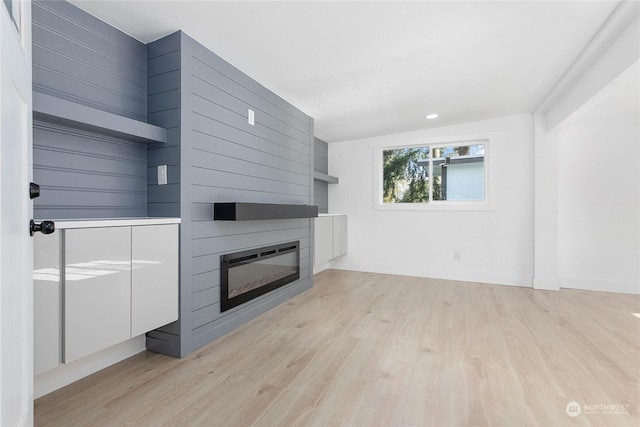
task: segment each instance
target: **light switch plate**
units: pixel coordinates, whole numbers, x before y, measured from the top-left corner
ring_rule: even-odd
[[[160,165],[157,167],[157,171],[158,185],[165,185],[168,183],[167,170],[167,165]]]
[[[248,109],[248,124],[253,126],[255,123],[254,119],[255,115],[254,116],[254,111],[250,109]]]

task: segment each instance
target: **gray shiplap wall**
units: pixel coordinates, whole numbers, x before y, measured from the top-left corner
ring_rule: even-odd
[[[35,0],[32,5],[33,25],[33,90],[137,120],[146,121],[146,46],[67,2]],[[42,196],[34,201],[34,216],[44,219],[147,216],[147,160],[146,145],[116,138],[35,120],[33,142],[34,182],[41,184]]]
[[[147,149],[147,210],[149,216],[172,217],[180,217],[180,176],[181,172],[180,163],[181,159],[180,150],[180,125],[181,103],[180,42],[179,33],[175,33],[147,46],[147,76],[148,96],[147,100],[148,112],[148,123],[167,128],[167,142],[163,144],[150,144]],[[157,185],[157,169],[158,165],[167,165],[167,185]]]
[[[33,57],[33,90],[123,116],[144,121],[146,120],[146,50],[145,45],[122,32],[65,1],[49,0],[35,0],[32,5]]]
[[[324,141],[314,136],[314,170],[328,175],[328,144]]]
[[[170,94],[154,108],[169,118],[169,124],[179,126],[180,175],[178,192],[155,190],[149,188],[150,212],[152,202],[172,204],[179,198],[181,219],[181,312],[179,322],[148,335],[148,348],[175,356],[184,356],[243,323],[311,286],[311,221],[307,219],[240,222],[213,222],[212,203],[219,201],[313,204],[313,120],[184,34],[179,32],[150,44],[148,50],[150,76],[149,83],[155,78],[159,85],[149,93]],[[220,255],[227,253],[285,242],[300,239],[301,247],[301,279],[224,313],[220,313]],[[255,111],[255,127],[247,124],[247,112],[249,108]],[[179,71],[180,86],[176,88],[174,78],[169,76]],[[164,87],[159,82],[159,77],[167,75]],[[179,123],[170,122],[179,111]],[[150,120],[156,121],[150,109]]]
[[[314,170],[328,175],[328,144],[319,138],[314,138]],[[319,213],[328,213],[328,183],[323,181],[315,180],[314,183],[314,197],[315,203],[318,207]]]
[[[148,123],[167,128],[167,143],[161,146],[149,146],[147,153],[148,174],[147,178],[148,210],[149,216],[182,217],[181,202],[181,110],[181,78],[181,33],[177,32],[147,45]],[[185,219],[180,228],[180,316],[179,320],[147,334],[146,344],[147,349],[177,357],[181,357],[181,325],[189,323],[187,314],[192,309],[188,298],[182,297],[189,292],[182,289],[191,286],[188,273],[190,261],[188,248],[183,248],[183,244],[188,241],[185,229],[189,224]],[[157,165],[167,165],[167,185],[157,185]]]
[[[276,203],[313,203],[313,120],[179,31],[146,46],[66,2],[35,0],[34,5],[34,90],[84,105],[164,127],[167,131],[167,144],[142,144],[43,122],[34,123],[34,179],[42,185],[42,197],[35,202],[36,216],[42,218],[153,216],[180,216],[182,220],[180,239],[180,320],[148,334],[147,345],[149,349],[181,357],[311,286],[311,221],[305,219],[238,223],[212,222],[212,203],[216,201],[246,201]],[[220,254],[298,239],[301,243],[301,279],[293,283],[224,313],[219,310]],[[157,165],[168,165],[168,185],[157,186]],[[247,107],[256,112],[256,125],[250,127],[246,122]]]
[[[146,202],[146,146],[140,144],[51,124],[34,121],[33,138],[33,166],[34,182],[41,184],[41,196],[34,200],[34,218],[48,219],[129,217],[146,216],[147,209]]]

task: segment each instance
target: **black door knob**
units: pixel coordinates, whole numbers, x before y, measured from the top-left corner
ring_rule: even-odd
[[[36,223],[33,219],[30,222],[30,235],[33,236],[35,232],[41,232],[44,234],[52,234],[55,230],[55,223],[52,221],[43,221],[40,223]]]
[[[38,184],[31,182],[29,188],[29,194],[31,200],[40,196],[40,187]]]

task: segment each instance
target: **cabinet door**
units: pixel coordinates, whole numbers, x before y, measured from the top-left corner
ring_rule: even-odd
[[[136,336],[172,322],[178,319],[178,224],[168,225],[138,226],[132,227],[132,312],[131,335]]]
[[[314,247],[314,265],[320,265],[329,261],[333,256],[333,218],[330,216],[320,216],[314,219],[314,238],[315,242]]]
[[[62,328],[60,264],[61,255],[60,238],[61,232],[57,231],[49,235],[39,234],[34,235],[34,266],[33,270],[34,294],[34,305],[33,309],[34,323],[34,376],[57,367],[62,361]]]
[[[333,217],[333,259],[343,255],[347,253],[347,215],[338,215]]]
[[[68,363],[123,341],[130,339],[131,309],[131,290],[130,283],[131,267],[131,227],[109,227],[105,228],[72,229],[65,231],[65,238],[64,325],[64,362]]]

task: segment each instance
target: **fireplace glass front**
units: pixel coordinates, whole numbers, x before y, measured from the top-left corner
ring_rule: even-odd
[[[299,241],[286,243],[223,255],[221,259],[221,312],[227,310],[287,284],[299,279],[300,273],[299,259],[300,261]]]

